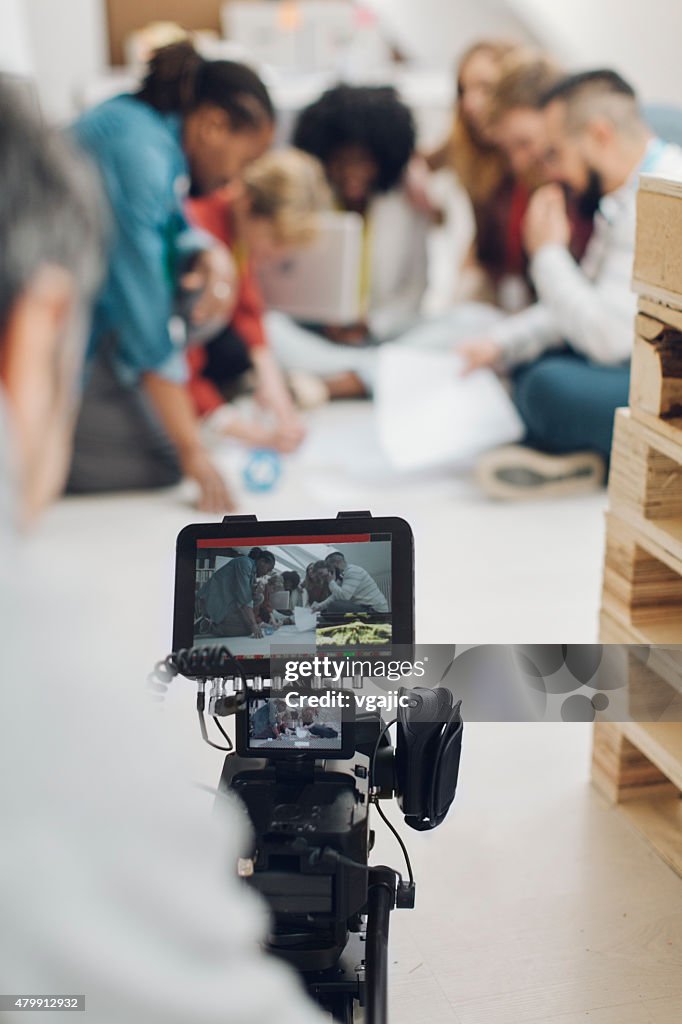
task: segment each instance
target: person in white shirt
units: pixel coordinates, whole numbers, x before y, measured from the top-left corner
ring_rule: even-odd
[[[387,600],[368,571],[360,566],[348,564],[344,556],[338,552],[334,552],[325,559],[329,572],[328,584],[331,595],[323,601],[312,604],[312,611],[326,611],[340,613],[351,611],[386,613],[389,609]]]
[[[358,283],[360,322],[346,326],[301,325],[279,312],[267,313],[266,324],[270,341],[281,365],[287,370],[308,372],[324,380],[329,397],[359,397],[371,390],[377,344],[392,340],[416,324],[427,283],[427,239],[430,219],[410,199],[403,180],[414,151],[416,135],[413,116],[392,87],[339,85],[327,91],[300,114],[293,137],[293,144],[321,160],[339,209],[360,214],[364,222],[364,244]]]
[[[478,466],[478,479],[491,496],[514,498],[589,488],[601,483],[609,457],[615,408],[627,404],[635,299],[631,289],[636,220],[636,193],[639,174],[647,172],[682,178],[682,150],[654,137],[643,119],[633,88],[613,70],[595,70],[564,77],[542,100],[547,138],[547,168],[553,182],[534,193],[524,223],[524,239],[538,302],[522,312],[493,324],[484,336],[467,340],[456,348],[469,370],[490,365],[512,371],[515,401],[527,428],[527,444],[490,452]],[[580,197],[581,207],[594,213],[594,231],[580,265],[571,258],[564,186]]]
[[[307,999],[294,974],[261,950],[268,922],[261,901],[237,879],[236,860],[245,850],[245,813],[230,800],[213,816],[189,783],[189,768],[141,687],[126,672],[126,637],[109,653],[102,638],[115,645],[120,628],[113,610],[103,626],[102,602],[109,600],[104,587],[95,603],[68,578],[52,579],[21,534],[60,490],[68,469],[78,381],[84,355],[87,315],[103,251],[95,182],[62,140],[42,127],[0,80],[0,235],[4,249],[0,273],[0,812],[0,989],[18,995],[85,995],[86,1014],[97,1024],[321,1024],[328,1018]],[[19,1008],[2,1014],[9,1024],[25,1017]],[[32,1020],[52,1021],[53,1011],[35,1010]]]

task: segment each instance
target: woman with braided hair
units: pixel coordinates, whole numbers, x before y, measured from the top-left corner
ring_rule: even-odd
[[[70,491],[83,492],[142,489],[172,485],[185,475],[198,481],[201,508],[217,512],[232,505],[225,483],[205,450],[186,384],[187,375],[182,348],[187,335],[173,330],[173,317],[178,290],[192,296],[190,319],[197,328],[220,327],[231,320],[236,292],[234,263],[225,245],[188,225],[183,207],[188,193],[205,194],[230,182],[270,146],[274,128],[274,110],[266,88],[254,71],[236,62],[204,60],[187,41],[158,50],[138,94],[118,96],[85,113],[72,129],[76,140],[100,171],[111,224],[108,272],[96,306],[89,347],[90,364],[70,480]]]

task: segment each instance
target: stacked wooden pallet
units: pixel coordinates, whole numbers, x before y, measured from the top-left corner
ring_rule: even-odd
[[[600,637],[604,643],[660,645],[682,644],[682,183],[643,176],[639,190],[634,281],[639,300],[635,331],[629,408],[617,411],[609,486],[609,507]],[[645,670],[634,652],[624,654],[630,685],[630,710],[635,723],[595,725],[593,783],[613,802],[618,804],[673,868],[682,874],[682,722],[655,722],[671,694],[682,692],[682,658],[669,650],[654,651]],[[662,688],[650,686],[652,663],[665,681]],[[659,707],[650,694],[664,695]]]

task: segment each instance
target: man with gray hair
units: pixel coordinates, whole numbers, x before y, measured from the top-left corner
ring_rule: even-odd
[[[0,920],[0,1009],[8,1023],[24,1017],[13,1001],[22,996],[85,996],[85,1007],[96,1024],[187,1024],[272,1024],[321,1024],[324,1016],[306,999],[292,974],[260,950],[267,923],[261,902],[236,879],[236,865],[246,833],[242,813],[229,801],[213,818],[188,785],[189,772],[177,765],[181,756],[148,713],[145,698],[131,698],[113,657],[80,640],[88,631],[89,602],[83,593],[69,594],[69,580],[47,580],[21,541],[21,532],[62,488],[68,466],[89,307],[101,267],[102,237],[97,189],[90,175],[63,140],[36,122],[0,77],[0,553]],[[39,1010],[33,1018],[51,1020],[52,1010]]]
[[[643,118],[633,88],[613,70],[594,70],[564,77],[547,92],[542,101],[548,144],[546,166],[553,183],[539,189],[531,199],[524,225],[524,239],[538,301],[523,312],[494,324],[485,336],[467,341],[457,349],[468,369],[497,365],[513,372],[514,399],[527,428],[527,445],[500,449],[485,456],[478,467],[479,481],[491,496],[511,499],[563,493],[594,487],[602,481],[609,457],[615,409],[628,402],[629,370],[636,302],[630,286],[635,242],[637,183],[642,172],[682,178],[682,150],[653,136]],[[569,253],[570,226],[566,212],[565,188],[577,196],[582,212],[594,217],[594,231],[580,265]]]

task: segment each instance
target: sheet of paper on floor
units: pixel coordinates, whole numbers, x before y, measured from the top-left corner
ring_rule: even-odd
[[[375,402],[378,434],[382,448],[393,466],[404,471],[440,465],[462,467],[473,462],[478,455],[496,446],[519,441],[523,437],[524,427],[519,415],[502,383],[491,370],[479,370],[465,377],[461,375],[461,361],[452,353],[421,351],[395,345],[386,345],[380,353]]]

